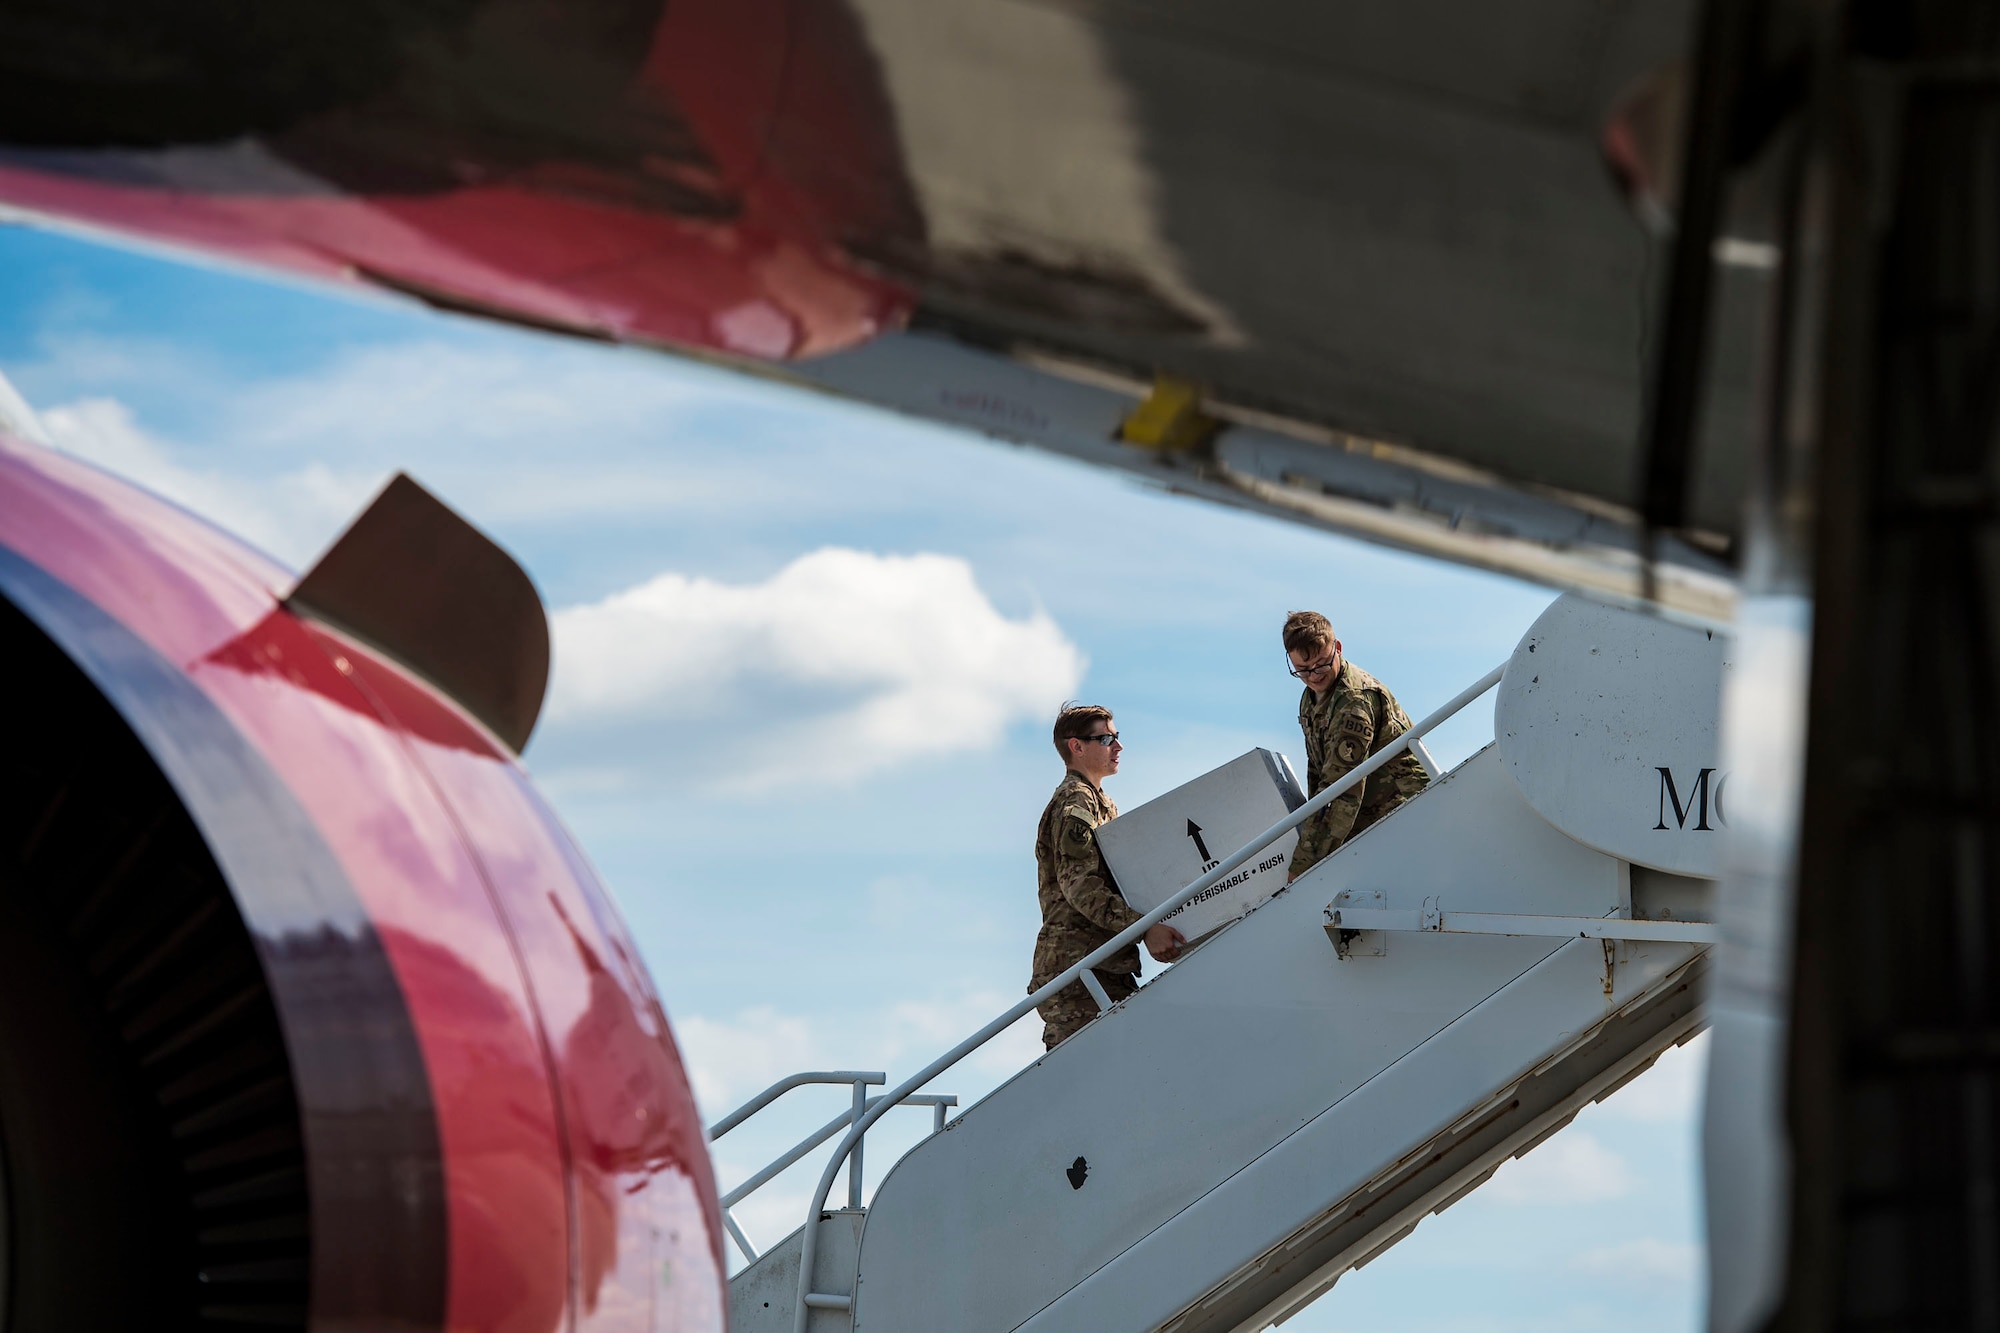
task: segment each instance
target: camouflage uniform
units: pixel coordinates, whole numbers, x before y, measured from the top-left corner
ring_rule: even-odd
[[[1387,689],[1372,676],[1344,659],[1334,683],[1322,698],[1305,688],[1300,703],[1299,718],[1308,758],[1308,796],[1317,795],[1408,730],[1412,722]],[[1425,787],[1429,779],[1415,756],[1405,751],[1371,775],[1361,788],[1343,796],[1302,824],[1292,866],[1294,876],[1302,873]]]
[[[1036,842],[1039,900],[1043,922],[1036,939],[1030,994],[1141,918],[1124,900],[1098,850],[1092,829],[1118,816],[1114,801],[1080,774],[1070,770],[1056,790],[1040,820]],[[1098,1015],[1095,1002],[1080,980],[1037,1007],[1045,1021],[1044,1044],[1050,1050]],[[1114,1003],[1136,991],[1140,963],[1136,942],[1093,969]]]

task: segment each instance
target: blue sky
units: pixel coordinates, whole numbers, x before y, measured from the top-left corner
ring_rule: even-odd
[[[665,997],[711,1117],[780,1074],[811,1066],[912,1070],[1020,996],[1036,922],[1031,830],[1061,771],[1045,737],[1052,704],[1069,695],[1110,704],[1129,747],[1111,791],[1128,808],[1258,744],[1299,756],[1295,689],[1283,674],[1276,630],[1286,610],[1314,606],[1334,619],[1348,652],[1421,717],[1506,656],[1550,592],[1167,495],[1064,460],[644,353],[553,339],[394,304],[255,279],[0,225],[0,368],[39,410],[59,445],[178,499],[302,567],[393,469],[407,469],[517,554],[555,614],[557,657],[550,706],[526,759],[618,897]],[[1701,1041],[1659,1065],[1286,1324],[1305,1333],[1533,1329],[1687,1331],[1700,1317],[1696,1121]],[[716,1156],[729,1184],[837,1109],[830,1090],[728,1137]],[[795,1227],[811,1180],[802,1167],[738,1209],[759,1245]],[[1032,1021],[1009,1033],[945,1084],[969,1100],[1021,1065],[1040,1045]],[[1476,707],[1433,741],[1439,759],[1455,763],[1490,737],[1490,707]],[[908,1111],[870,1152],[874,1180],[922,1117]]]

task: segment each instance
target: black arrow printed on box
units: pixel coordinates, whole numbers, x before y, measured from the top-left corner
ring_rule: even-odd
[[[1187,835],[1193,840],[1202,862],[1207,863],[1213,859],[1210,854],[1201,835],[1203,830],[1190,818],[1187,822]]]

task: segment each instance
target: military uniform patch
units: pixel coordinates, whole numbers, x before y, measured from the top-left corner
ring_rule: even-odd
[[[1340,763],[1350,769],[1360,763],[1365,756],[1365,746],[1359,738],[1351,735],[1343,735],[1335,744],[1335,756]]]

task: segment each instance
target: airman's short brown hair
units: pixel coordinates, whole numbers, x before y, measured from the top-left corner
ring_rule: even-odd
[[[1308,659],[1331,648],[1336,639],[1330,622],[1320,613],[1309,611],[1294,611],[1287,616],[1282,633],[1283,646],[1288,654],[1295,651],[1305,652]]]
[[[1054,746],[1067,764],[1072,758],[1066,743],[1069,739],[1087,738],[1096,722],[1112,723],[1113,715],[1109,709],[1098,705],[1087,705],[1069,701],[1061,706],[1053,728]]]

